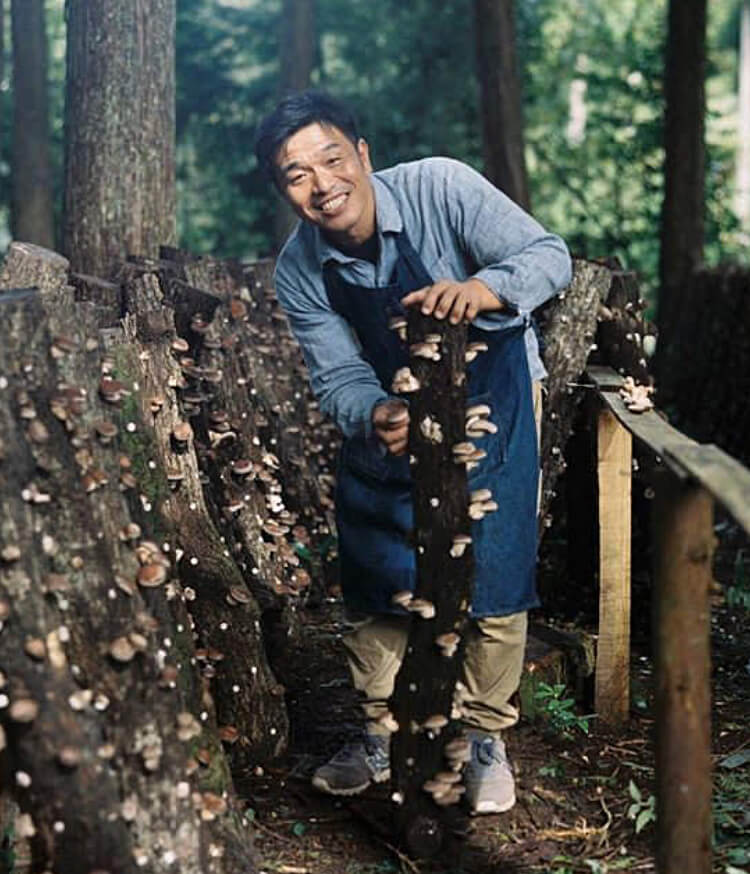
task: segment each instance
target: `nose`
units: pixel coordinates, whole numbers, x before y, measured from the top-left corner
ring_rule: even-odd
[[[313,183],[315,192],[319,194],[326,193],[332,186],[334,182],[334,176],[326,167],[316,167],[313,172]]]

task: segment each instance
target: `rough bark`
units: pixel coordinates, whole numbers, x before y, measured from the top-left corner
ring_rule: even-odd
[[[707,0],[670,0],[665,73],[665,142],[664,195],[661,220],[660,283],[658,318],[660,341],[657,362],[657,378],[665,386],[673,366],[669,353],[681,304],[680,298],[681,290],[693,269],[702,260],[704,243],[705,119],[706,28]]]
[[[498,187],[525,209],[531,209],[525,161],[521,85],[516,46],[514,0],[474,0],[478,73],[481,95],[481,107],[483,138],[483,151],[485,175]]]
[[[125,333],[128,343],[139,350],[139,373],[127,375],[129,384],[135,380],[141,386],[135,395],[143,416],[151,416],[156,439],[152,450],[171,478],[173,490],[146,498],[157,506],[177,534],[180,553],[179,576],[189,599],[189,610],[194,620],[206,676],[211,678],[219,724],[235,738],[228,752],[235,774],[269,760],[285,747],[288,729],[282,689],[270,672],[264,653],[259,609],[206,503],[199,458],[209,445],[204,424],[195,416],[188,416],[177,393],[205,392],[210,401],[213,383],[203,380],[195,365],[180,366],[172,347],[176,338],[173,310],[165,305],[157,274],[134,269],[124,286],[126,305]],[[177,437],[180,424],[190,429],[184,440]],[[208,295],[201,294],[201,304],[208,319],[204,304]],[[219,503],[219,513],[225,512],[226,504]]]
[[[245,835],[239,833],[231,782],[216,733],[210,696],[192,667],[195,657],[191,625],[173,559],[171,532],[161,527],[153,506],[141,496],[167,483],[159,462],[136,468],[134,449],[147,438],[148,428],[129,396],[108,382],[114,362],[103,350],[88,306],[74,303],[72,289],[61,286],[58,294],[4,291],[0,296],[7,331],[0,352],[0,412],[2,507],[0,511],[3,692],[10,704],[1,711],[14,794],[27,817],[18,823],[32,842],[34,872],[53,870],[85,874],[95,869],[117,872],[154,871],[219,872],[254,871]],[[135,581],[156,564],[165,568],[165,582],[147,589]],[[121,359],[136,367],[133,349],[120,348]],[[124,533],[137,519],[140,529]],[[107,438],[104,421],[114,429]],[[27,263],[24,278],[34,272]]]
[[[390,709],[399,727],[392,741],[392,782],[396,830],[414,856],[435,855],[445,838],[442,811],[424,785],[449,767],[444,758],[445,742],[457,736],[454,728],[429,727],[429,718],[444,717],[447,724],[455,715],[460,702],[453,702],[460,660],[456,645],[439,647],[443,635],[462,632],[471,602],[473,561],[470,547],[459,557],[451,557],[454,535],[470,534],[466,465],[454,463],[452,447],[466,440],[466,328],[447,325],[413,311],[409,316],[409,344],[422,342],[427,334],[441,334],[439,362],[412,357],[409,366],[422,387],[409,396],[410,410],[409,452],[414,456],[414,521],[416,538],[417,584],[414,597],[432,606],[434,615],[413,614],[406,653],[395,683]],[[456,819],[454,802],[449,819]]]
[[[550,506],[556,494],[557,479],[567,468],[564,451],[585,391],[581,386],[581,378],[593,346],[596,335],[600,307],[606,299],[610,289],[611,273],[605,266],[587,261],[575,260],[572,284],[539,314],[544,344],[544,359],[549,375],[546,381],[541,453],[542,491],[539,519],[543,530],[552,524]]]
[[[280,46],[279,97],[309,88],[317,50],[317,44],[315,24],[315,0],[283,0],[280,25]],[[274,218],[274,239],[278,251],[293,228],[297,219],[291,209],[285,201],[278,198]]]
[[[49,143],[47,63],[48,53],[45,25],[44,0],[11,0],[13,53],[13,105],[12,198],[11,225],[14,238],[50,248],[54,246],[54,235],[52,194],[53,190]]]
[[[65,183],[63,247],[75,270],[109,279],[116,263],[128,254],[156,255],[160,244],[175,241],[175,173],[174,164],[175,108],[174,50],[175,0],[143,0],[137,3],[122,3],[117,0],[67,0],[66,11],[68,26],[66,112]]]
[[[632,377],[637,383],[648,385],[654,382],[649,369],[650,349],[644,350],[644,338],[654,334],[654,327],[644,319],[645,300],[641,297],[637,280],[634,273],[621,270],[618,261],[610,262],[612,283],[604,306],[599,307],[598,314],[599,325],[596,340],[597,348],[592,356],[592,363],[603,363],[613,368],[623,375]]]

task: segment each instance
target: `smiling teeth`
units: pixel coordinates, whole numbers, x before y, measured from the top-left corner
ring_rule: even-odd
[[[342,194],[320,205],[320,209],[324,212],[329,212],[333,211],[337,209],[342,205],[347,196]]]

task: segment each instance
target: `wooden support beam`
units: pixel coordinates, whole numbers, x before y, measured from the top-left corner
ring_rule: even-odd
[[[597,436],[597,462],[599,521],[599,631],[597,648],[595,686],[595,709],[601,720],[612,725],[621,724],[627,717],[629,709],[631,525],[632,437],[608,408],[599,412]]]
[[[654,509],[655,553],[656,728],[657,861],[659,874],[711,874],[711,811],[710,698],[710,613],[709,590],[713,541],[713,504],[711,496],[702,488],[666,475],[658,487]]]

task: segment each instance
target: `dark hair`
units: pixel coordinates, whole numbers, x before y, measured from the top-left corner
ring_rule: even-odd
[[[273,111],[262,120],[257,130],[255,140],[255,153],[260,167],[276,182],[274,171],[274,158],[278,150],[285,141],[299,130],[311,124],[318,123],[335,127],[356,145],[360,138],[355,117],[345,104],[324,92],[313,90],[307,90],[288,95],[281,100]]]

